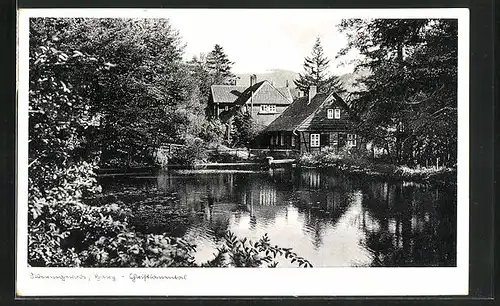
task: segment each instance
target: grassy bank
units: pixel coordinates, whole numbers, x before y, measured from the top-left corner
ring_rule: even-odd
[[[300,157],[298,162],[301,167],[307,167],[327,169],[332,169],[345,174],[356,176],[363,175],[363,176],[421,182],[434,182],[448,184],[456,184],[456,168],[438,167],[410,167],[403,165],[398,165],[386,163],[355,154],[350,154],[345,152],[337,153],[328,150],[312,154],[305,154]]]

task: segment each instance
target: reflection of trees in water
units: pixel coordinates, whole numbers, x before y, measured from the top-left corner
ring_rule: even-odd
[[[196,235],[219,237],[231,226],[231,222],[247,222],[250,230],[273,223],[279,214],[293,207],[294,213],[299,212],[298,221],[306,235],[310,237],[315,248],[322,246],[327,228],[336,224],[353,202],[353,193],[361,191],[363,197],[357,226],[365,234],[360,243],[373,254],[373,266],[403,266],[456,265],[456,188],[448,189],[407,184],[399,184],[348,179],[344,177],[322,172],[303,170],[272,171],[272,175],[237,173],[180,175],[166,172],[155,179],[139,179],[127,178],[123,182],[116,180],[109,182],[109,190],[118,190],[113,196],[126,203],[144,201],[149,202],[142,212],[144,223],[158,224],[158,231],[169,231],[180,237],[190,228],[194,228]],[[176,202],[171,211],[155,206],[170,196],[175,197]],[[188,218],[175,218],[178,209]],[[134,190],[129,194],[124,195],[124,189]]]
[[[297,169],[290,171],[274,171],[272,177],[274,188],[278,189],[277,198],[282,198],[282,202],[292,203],[298,209],[299,215],[303,216],[303,230],[306,235],[312,238],[312,243],[316,249],[320,248],[323,243],[323,237],[328,227],[335,224],[348,208],[352,201],[351,196],[354,186],[352,181],[346,178],[326,172],[322,172],[315,170]],[[262,192],[266,192],[264,188]]]
[[[179,193],[181,204],[188,206],[188,207],[195,206],[208,195],[213,198],[215,203],[222,202],[236,201],[235,197],[238,186],[241,186],[241,182],[244,178],[233,173],[215,174],[178,174],[170,172],[165,172],[158,176],[157,180],[158,188],[163,190],[175,192]]]
[[[296,183],[297,191],[293,195],[291,200],[298,209],[299,213],[304,216],[304,225],[303,229],[306,234],[311,236],[314,247],[317,249],[321,247],[323,243],[323,237],[328,227],[335,225],[350,205],[352,201],[351,197],[352,191],[352,186],[350,181],[346,179],[341,179],[337,176],[332,176],[331,174],[314,171],[302,171]]]
[[[332,191],[307,191],[298,193],[293,200],[294,205],[296,206],[300,214],[304,216],[303,221],[303,230],[307,235],[311,235],[313,240],[313,244],[317,250],[320,248],[323,242],[323,236],[328,227],[335,224],[344,213],[349,205],[350,199],[347,193],[341,190],[334,190]]]
[[[407,185],[371,182],[364,187],[363,207],[361,227],[366,234],[366,239],[362,242],[372,253],[374,257],[373,265],[390,266],[451,266],[456,264],[456,191],[450,190],[440,190],[436,188],[411,186]]]

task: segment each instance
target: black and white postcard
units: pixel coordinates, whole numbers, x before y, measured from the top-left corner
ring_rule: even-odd
[[[311,296],[468,295],[469,181],[469,11],[465,9],[389,9],[385,10],[343,9],[109,9],[20,9],[18,27],[18,111],[17,254],[16,289],[19,296]]]

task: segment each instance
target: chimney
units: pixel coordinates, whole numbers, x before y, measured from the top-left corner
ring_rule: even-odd
[[[256,84],[256,78],[257,78],[255,74],[251,74],[253,75],[250,75],[250,86],[251,90],[250,105],[250,116],[253,117],[254,104],[253,103],[253,96],[254,94],[252,86]]]
[[[310,103],[312,99],[313,99],[317,92],[317,86],[310,86],[309,89],[308,99],[309,99],[308,103]]]
[[[250,75],[250,86],[254,86],[252,85],[256,84],[256,76],[257,75],[254,74]]]

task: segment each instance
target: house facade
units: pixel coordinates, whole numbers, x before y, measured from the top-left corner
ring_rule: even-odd
[[[357,119],[343,99],[338,95],[334,93],[316,93],[316,88],[311,86],[308,96],[296,98],[291,105],[265,129],[259,142],[260,147],[267,147],[274,150],[279,149],[295,150],[301,153],[318,151],[325,147],[332,147],[338,149],[343,147],[356,148],[361,148],[361,140],[356,133],[355,130]]]
[[[228,85],[215,85],[211,86],[211,111],[213,115],[218,118],[224,123],[229,123],[237,111],[241,109],[249,113],[256,123],[264,127],[268,125],[287,109],[292,102],[292,94],[289,87],[276,87],[270,82],[266,80],[260,82],[256,82],[255,78],[251,78],[251,85],[247,87]]]

